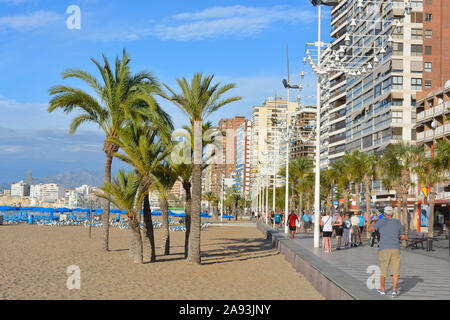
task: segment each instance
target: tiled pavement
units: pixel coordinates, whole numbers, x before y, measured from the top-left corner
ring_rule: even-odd
[[[373,271],[367,268],[378,265],[377,255],[378,249],[365,245],[361,247],[344,249],[330,253],[324,253],[322,249],[313,249],[313,235],[297,234],[293,241],[282,231],[277,232],[267,225],[258,223],[258,229],[264,233],[269,233],[268,237],[279,247],[281,252],[285,251],[286,259],[291,262],[298,271],[304,270],[318,270],[322,277],[322,281],[316,281],[317,275],[309,275],[313,285],[324,291],[324,281],[331,282],[342,291],[341,295],[328,295],[329,299],[339,298],[346,293],[352,299],[390,299],[390,292],[392,288],[392,278],[388,277],[386,281],[387,297],[380,297],[375,289],[369,289],[367,284],[368,280],[373,279]],[[437,245],[434,253],[419,249],[402,249],[401,274],[398,288],[401,294],[397,299],[420,300],[429,299],[450,300],[450,258],[448,258],[448,246],[442,245],[444,241]],[[298,267],[293,256],[294,254],[306,267]],[[336,239],[333,238],[333,249],[336,245]],[[327,292],[322,292],[323,295],[327,296]]]

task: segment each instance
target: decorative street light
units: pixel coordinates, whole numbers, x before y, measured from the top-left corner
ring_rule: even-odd
[[[321,101],[320,84],[326,75],[340,72],[344,73],[346,77],[359,77],[367,73],[371,73],[376,66],[382,63],[388,47],[392,46],[393,40],[392,31],[388,34],[359,34],[356,28],[363,23],[366,23],[365,28],[372,28],[375,30],[377,25],[385,26],[389,24],[393,25],[397,33],[401,30],[402,24],[400,20],[384,19],[362,19],[365,15],[362,10],[365,5],[371,5],[370,10],[380,10],[381,6],[391,4],[390,2],[378,1],[369,1],[357,0],[356,6],[351,7],[352,12],[348,30],[344,37],[343,44],[334,46],[328,45],[328,53],[324,56],[322,62],[321,50],[326,44],[321,41],[321,5],[334,6],[340,2],[336,0],[310,0],[313,5],[318,7],[318,42],[306,44],[317,48],[317,52],[316,63],[309,47],[306,51],[306,57],[302,59],[304,64],[308,61],[312,69],[317,76],[317,95],[316,138],[315,174],[314,229],[314,248],[319,248],[319,229],[320,207],[320,131]],[[380,40],[374,42],[373,46],[363,47],[368,40],[364,38],[376,37]],[[405,3],[405,14],[411,14],[411,2],[408,0]],[[361,42],[363,46],[359,46]]]

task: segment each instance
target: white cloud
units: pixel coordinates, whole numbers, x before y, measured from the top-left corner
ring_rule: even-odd
[[[62,22],[64,18],[62,15],[53,12],[47,11],[38,11],[25,15],[8,16],[4,17],[0,17],[0,30],[5,29],[11,29],[21,31],[29,31],[35,29],[49,26],[59,22]]]
[[[175,40],[179,41],[198,40],[226,35],[234,35],[247,36],[259,33],[275,23],[283,22],[286,23],[309,23],[315,20],[315,13],[309,10],[305,10],[297,9],[286,6],[260,7],[248,7],[238,5],[226,7],[215,7],[209,8],[196,12],[176,14],[165,19],[166,20],[155,27],[154,32],[157,37],[164,40]]]

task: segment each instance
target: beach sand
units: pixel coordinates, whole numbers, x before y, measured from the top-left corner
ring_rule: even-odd
[[[303,299],[324,299],[305,278],[292,267],[262,236],[254,225],[244,226],[211,226],[202,231],[202,266],[189,264],[183,258],[184,232],[171,232],[171,255],[163,256],[158,248],[156,263],[134,264],[128,253],[130,231],[111,226],[110,241],[110,252],[102,252],[101,247],[101,229],[92,228],[92,240],[88,236],[88,228],[83,226],[71,227],[52,227],[22,224],[0,226],[0,299],[127,299],[232,300],[256,300],[273,299],[280,300]],[[80,290],[68,290],[66,284],[68,277],[67,268],[72,265],[79,266],[81,273]],[[156,229],[156,246],[161,245],[161,231]]]

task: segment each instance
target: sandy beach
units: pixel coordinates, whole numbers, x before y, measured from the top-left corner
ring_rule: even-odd
[[[100,249],[101,229],[92,228],[92,240],[88,236],[88,229],[82,226],[51,227],[22,224],[24,225],[0,225],[0,299],[192,299],[226,299],[247,299],[252,300],[277,299],[324,299],[301,274],[296,272],[275,249],[271,248],[254,226],[214,226],[206,228],[202,233],[202,266],[188,264],[183,258],[184,232],[171,232],[171,255],[163,256],[158,248],[156,263],[134,264],[128,255],[129,231],[111,227],[110,252],[106,253]],[[77,265],[81,271],[81,288],[77,290],[68,290],[66,284],[69,276],[66,272],[69,265]],[[156,244],[161,245],[160,231],[156,230]]]

